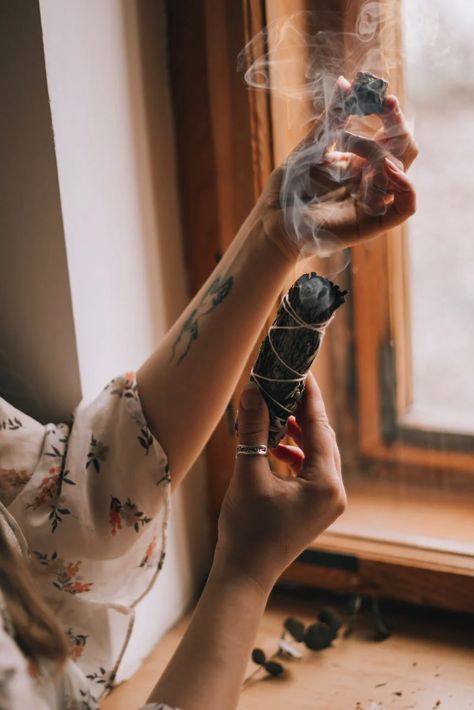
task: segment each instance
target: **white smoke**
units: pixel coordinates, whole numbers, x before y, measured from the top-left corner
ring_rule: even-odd
[[[366,1],[359,12],[354,33],[334,32],[321,28],[328,25],[328,14],[304,12],[275,21],[248,43],[239,56],[238,68],[245,71],[245,81],[252,88],[267,91],[295,102],[304,102],[311,107],[310,120],[318,119],[328,106],[334,94],[337,78],[350,70],[349,79],[359,71],[367,71],[386,79],[390,70],[399,65],[401,57],[394,40],[393,26],[397,19],[393,2]],[[326,115],[326,120],[315,129],[310,140],[304,142],[286,161],[280,194],[280,202],[283,208],[287,234],[299,244],[302,253],[317,253],[321,256],[328,255],[341,248],[342,244],[314,215],[324,201],[335,211],[339,208],[336,200],[328,201],[338,187],[343,191],[347,182],[347,158],[332,151],[338,140],[342,126],[336,125]],[[383,214],[387,207],[383,202],[376,214]],[[306,59],[301,73],[301,56]],[[336,114],[343,110],[343,105],[336,107]]]

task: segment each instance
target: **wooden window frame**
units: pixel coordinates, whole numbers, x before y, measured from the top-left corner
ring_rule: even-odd
[[[236,58],[242,47],[272,19],[303,10],[327,11],[334,31],[352,32],[362,0],[241,0],[227,4],[214,0],[171,0],[168,6],[171,87],[174,107],[183,229],[191,289],[198,290],[250,211],[272,169],[302,137],[300,124],[289,128],[281,106],[272,94],[247,90],[236,70]],[[360,515],[370,520],[380,500],[410,498],[411,516],[422,521],[427,491],[445,481],[462,496],[474,494],[474,458],[471,443],[462,436],[430,433],[424,435],[403,424],[403,415],[411,401],[409,291],[407,272],[407,227],[399,227],[388,234],[351,250],[351,268],[340,271],[346,255],[336,255],[323,265],[326,272],[340,272],[337,280],[351,291],[351,298],[331,327],[315,369],[343,454],[347,487],[360,506]],[[288,582],[314,584],[344,591],[357,590],[474,612],[474,568],[472,554],[422,544],[416,529],[400,539],[382,531],[373,539],[368,532],[344,530],[344,525],[322,535],[282,578]],[[216,517],[233,468],[235,442],[232,422],[240,386],[206,448],[211,507]],[[456,519],[456,493],[438,514]],[[391,90],[403,96],[401,72],[391,75]],[[294,275],[321,265],[316,259],[302,264]],[[401,0],[393,0],[393,12],[401,13]],[[240,384],[248,378],[251,361]],[[438,579],[437,592],[433,591],[433,579]]]
[[[441,476],[453,486],[460,480],[462,486],[474,489],[474,435],[434,430],[420,422],[418,426],[408,422],[406,417],[412,401],[410,288],[409,277],[408,232],[410,226],[406,224],[392,230],[381,238],[352,249],[353,334],[355,359],[353,375],[356,383],[359,463],[359,469],[377,462],[380,472],[394,470],[408,482],[416,480],[439,482]],[[393,0],[390,10],[393,30],[389,42],[397,55],[402,56],[402,0]],[[397,67],[389,73],[391,90],[402,98],[404,94],[403,75],[399,61]],[[363,3],[351,3],[346,18],[350,31],[355,27],[354,15]],[[381,3],[381,13],[388,5]]]

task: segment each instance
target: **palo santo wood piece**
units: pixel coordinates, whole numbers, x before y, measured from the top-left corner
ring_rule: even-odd
[[[383,79],[368,72],[358,72],[354,81],[351,92],[345,101],[345,110],[347,114],[363,116],[382,113],[383,109],[383,104],[389,83]]]
[[[344,301],[347,291],[342,291],[337,285],[313,272],[300,277],[285,295],[269,332],[260,349],[259,355],[251,374],[251,378],[260,389],[269,409],[270,421],[268,445],[272,448],[276,447],[284,435],[288,417],[295,412],[304,392],[306,375],[317,354],[326,329],[336,310]]]

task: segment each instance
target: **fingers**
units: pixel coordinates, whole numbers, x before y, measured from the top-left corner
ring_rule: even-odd
[[[323,461],[333,465],[334,459],[335,436],[329,424],[323,400],[318,386],[312,374],[309,372],[306,382],[305,394],[300,408],[298,412],[298,419],[301,429],[305,462],[301,472],[301,477],[312,478],[319,474],[319,466]]]
[[[418,147],[409,128],[397,97],[393,95],[388,95],[384,102],[384,110],[381,116],[383,127],[381,133],[375,136],[376,141],[380,139],[387,151],[400,160],[401,160],[406,171],[418,154]]]
[[[272,453],[276,458],[290,466],[294,473],[298,475],[305,458],[303,451],[298,447],[285,444],[279,444],[276,448],[272,450]]]
[[[381,162],[387,154],[387,150],[374,140],[346,131],[341,131],[340,140],[341,149],[347,152],[352,153],[372,163]]]
[[[345,100],[351,89],[351,83],[341,75],[337,80],[330,100],[326,110],[308,133],[291,153],[300,153],[317,146],[318,148],[317,154],[322,157],[329,146],[334,140],[335,133],[343,127],[347,120],[348,116],[345,110]]]
[[[302,446],[302,433],[301,428],[294,416],[290,416],[287,422],[287,434],[293,438],[297,445],[301,448]]]
[[[348,115],[345,108],[346,100],[351,90],[351,83],[342,75],[337,79],[326,113],[326,117],[330,130],[338,130],[344,125],[348,118]]]
[[[386,150],[374,140],[345,131],[343,131],[340,140],[342,148],[356,156],[356,160],[364,160],[366,164],[362,167],[360,186],[355,196],[360,203],[366,213],[372,216],[383,215],[386,211],[386,204],[389,191],[389,181],[384,168],[384,160],[387,154]]]
[[[393,193],[394,197],[393,202],[381,219],[384,230],[395,227],[402,223],[416,212],[416,193],[410,178],[391,161],[386,159],[386,167],[390,182],[393,187]]]
[[[409,128],[396,96],[390,95],[384,100],[384,110],[380,115],[384,127],[378,131],[372,140],[345,131],[340,138],[346,141],[347,150],[370,161],[374,161],[387,155],[393,156],[396,160],[400,160],[406,171],[418,154],[418,147]]]
[[[416,193],[412,181],[397,165],[388,158],[384,160],[384,166],[386,171],[393,200],[386,208],[383,214],[376,216],[367,213],[362,205],[362,211],[358,218],[359,234],[374,235],[395,227],[401,224],[416,212]]]
[[[238,420],[238,443],[251,446],[265,444],[268,438],[269,418],[268,409],[264,400],[256,384],[252,382],[247,384],[242,393],[240,401]]]
[[[268,408],[257,386],[253,383],[249,383],[243,390],[240,401],[238,420],[238,443],[249,446],[266,445],[268,440],[269,418]],[[238,455],[236,462],[236,470],[244,471],[248,474],[249,469],[254,472],[269,472],[268,458],[257,455]]]
[[[416,212],[416,196],[412,183],[401,168],[402,164],[390,155],[385,148],[373,140],[344,131],[341,136],[341,141],[344,148],[368,162],[363,170],[360,185],[356,198],[367,216],[380,218],[379,231],[399,224]]]

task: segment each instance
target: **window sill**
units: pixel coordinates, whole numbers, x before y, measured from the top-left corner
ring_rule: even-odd
[[[348,486],[348,508],[345,514],[310,546],[284,574],[281,581],[353,593],[375,594],[420,604],[474,613],[474,548],[472,532],[472,516],[474,493],[460,493],[424,487],[412,487],[358,482]]]

